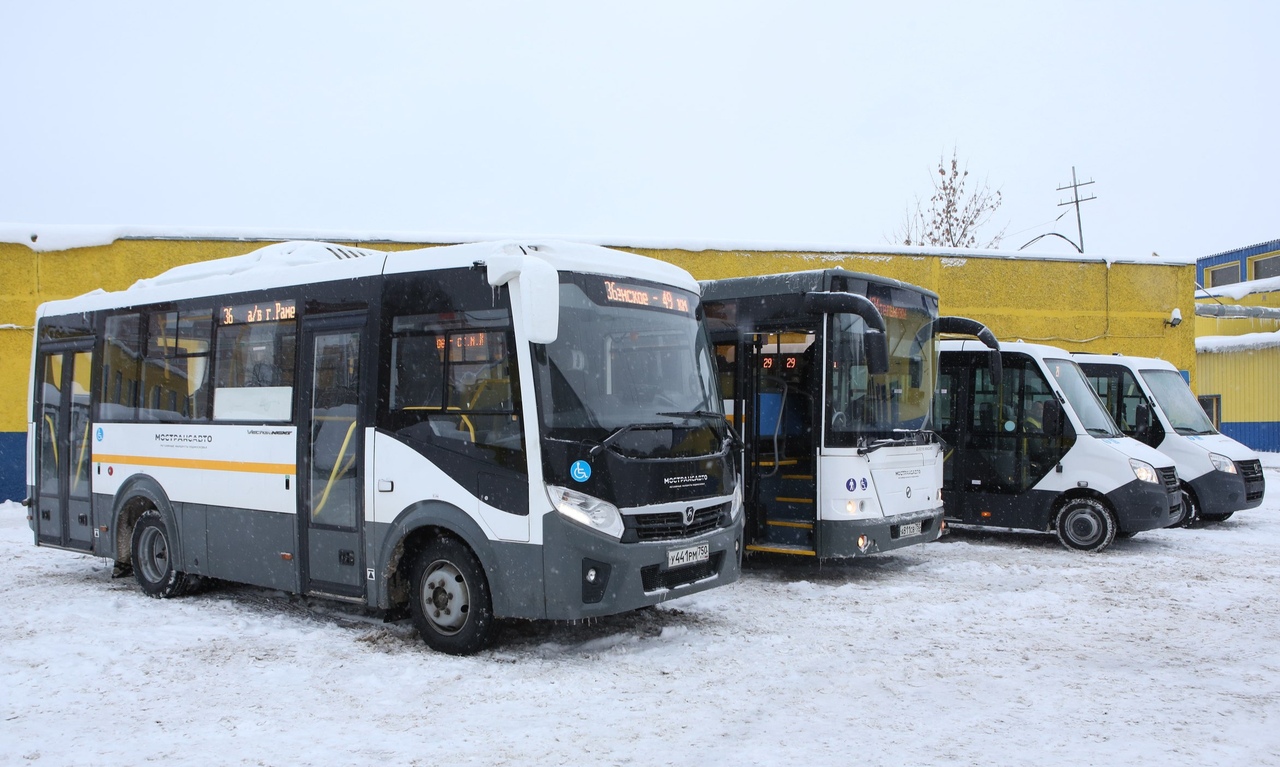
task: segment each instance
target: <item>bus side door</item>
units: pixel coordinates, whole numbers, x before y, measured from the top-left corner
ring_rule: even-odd
[[[361,348],[366,320],[363,314],[356,316],[304,319],[301,350],[303,376],[299,414],[300,453],[299,458],[299,533],[302,538],[302,586],[304,593],[315,593],[360,599],[364,594],[362,529],[364,522],[364,409],[361,404],[362,380]]]
[[[61,547],[85,550],[92,550],[92,526],[90,486],[90,468],[92,461],[90,450],[90,375],[92,364],[91,342],[77,342],[51,350],[44,348],[39,355],[36,400],[36,449],[35,495],[36,531],[38,542]]]

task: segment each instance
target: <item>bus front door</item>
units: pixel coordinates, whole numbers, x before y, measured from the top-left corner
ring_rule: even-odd
[[[745,444],[746,505],[749,510],[749,550],[755,551],[815,556],[818,550],[816,515],[816,440],[813,375],[816,332],[806,330],[753,335],[742,345],[745,382],[738,405],[743,413],[742,434]]]
[[[304,379],[298,431],[308,437],[300,440],[299,502],[302,567],[303,592],[358,599],[364,596],[362,529],[364,520],[363,451],[364,435],[360,402],[361,344],[365,320],[362,314],[359,318],[319,318],[304,322],[302,347]]]
[[[50,351],[42,350],[38,361],[41,381],[34,417],[37,449],[35,479],[36,487],[33,502],[35,513],[37,542],[41,544],[90,551],[93,543],[90,486],[91,444],[90,399],[89,394],[92,351],[89,343],[79,343]]]

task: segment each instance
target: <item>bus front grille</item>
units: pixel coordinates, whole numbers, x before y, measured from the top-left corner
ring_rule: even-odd
[[[1237,461],[1246,489],[1246,501],[1251,502],[1262,499],[1265,491],[1265,482],[1260,460]]]
[[[684,514],[680,512],[623,515],[625,529],[622,539],[623,543],[675,540],[697,536],[727,525],[730,508],[730,502],[695,510],[693,519],[688,525],[684,525]]]

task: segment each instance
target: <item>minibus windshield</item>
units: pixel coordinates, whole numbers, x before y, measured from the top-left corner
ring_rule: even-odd
[[[1074,361],[1058,358],[1046,358],[1044,362],[1086,430],[1090,435],[1098,437],[1119,437],[1123,435]]]
[[[1180,374],[1171,370],[1146,370],[1141,372],[1142,377],[1151,391],[1156,402],[1167,418],[1175,432],[1182,435],[1200,435],[1217,433],[1212,423]]]

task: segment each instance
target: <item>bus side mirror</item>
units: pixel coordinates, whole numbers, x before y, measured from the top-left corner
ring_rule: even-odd
[[[864,334],[864,346],[867,359],[868,373],[872,375],[881,375],[889,373],[889,356],[887,336],[881,332],[872,330]]]
[[[1047,400],[1044,402],[1042,415],[1043,425],[1043,434],[1053,436],[1060,436],[1062,433],[1062,409],[1060,404],[1055,400]]]
[[[1135,429],[1138,434],[1144,435],[1149,431],[1150,425],[1150,412],[1149,407],[1146,402],[1139,402],[1135,409]]]
[[[492,256],[486,261],[488,282],[493,288],[509,283],[513,315],[519,315],[526,340],[535,344],[550,344],[558,337],[559,279],[557,271],[547,262],[535,256],[503,254]]]

